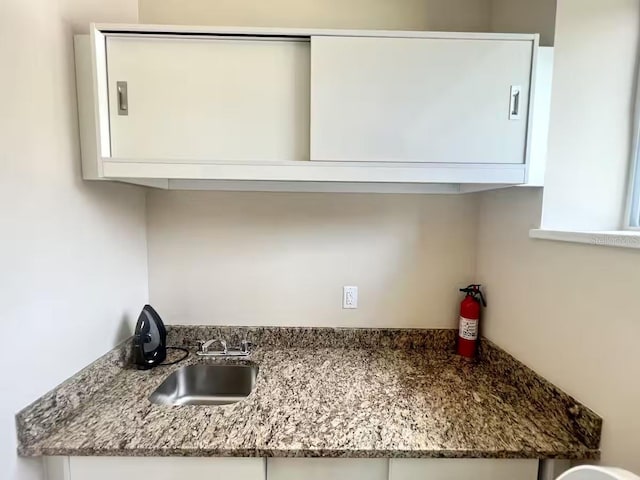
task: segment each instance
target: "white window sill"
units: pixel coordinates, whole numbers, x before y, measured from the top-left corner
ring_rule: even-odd
[[[640,231],[565,231],[538,229],[531,229],[529,233],[530,238],[557,241],[587,244],[597,246],[640,249]]]

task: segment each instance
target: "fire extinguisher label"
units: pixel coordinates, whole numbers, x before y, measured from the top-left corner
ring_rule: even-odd
[[[469,340],[476,340],[478,335],[478,319],[468,319],[461,316],[459,323],[459,335],[462,339]]]

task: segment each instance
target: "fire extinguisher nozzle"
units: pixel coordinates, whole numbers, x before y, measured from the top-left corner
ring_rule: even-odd
[[[467,294],[472,296],[478,300],[485,308],[487,305],[486,300],[481,289],[481,284],[471,284],[465,288],[461,288],[459,291]]]

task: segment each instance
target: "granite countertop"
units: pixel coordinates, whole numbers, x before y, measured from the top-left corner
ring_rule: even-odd
[[[321,334],[341,338],[314,342],[314,329],[299,329],[281,337],[262,328],[247,333],[259,345],[248,360],[203,358],[192,355],[180,364],[141,371],[121,365],[116,349],[17,415],[20,455],[218,456],[436,457],[550,458],[597,459],[602,419],[551,385],[492,344],[484,340],[481,361],[469,364],[451,352],[455,331],[380,331],[354,334],[328,330]],[[150,403],[148,397],[170,373],[186,365],[199,363],[248,362],[260,366],[254,391],[242,402],[221,406],[163,406]],[[170,340],[175,345],[192,345],[194,338],[219,337],[221,330],[174,327]],[[230,328],[227,337],[248,335]]]

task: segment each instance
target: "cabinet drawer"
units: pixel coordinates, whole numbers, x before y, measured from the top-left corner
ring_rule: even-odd
[[[389,467],[389,480],[536,480],[538,472],[538,460],[522,459],[391,459]]]
[[[176,457],[70,457],[69,469],[70,475],[69,480],[140,480],[146,478],[156,480],[185,480],[189,479],[224,480],[235,478],[246,480],[266,480],[265,460],[261,458],[219,458],[197,457],[190,458]]]
[[[328,480],[333,479],[356,480],[388,480],[388,460],[384,459],[332,458],[268,458],[267,463],[267,480]]]

